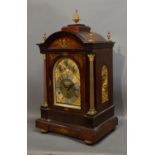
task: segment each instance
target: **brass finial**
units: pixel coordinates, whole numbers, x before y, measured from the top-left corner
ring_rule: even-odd
[[[91,31],[88,35],[88,42],[90,42],[90,43],[94,42],[94,37],[92,32]]]
[[[112,41],[112,36],[111,32],[108,32],[107,37],[108,41]]]
[[[76,25],[78,23],[80,19],[79,14],[77,9],[76,8],[75,13],[72,20],[75,22]]]
[[[44,33],[42,39],[44,43],[47,38],[46,33]]]

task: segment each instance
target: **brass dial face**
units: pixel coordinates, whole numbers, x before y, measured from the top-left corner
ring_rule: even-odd
[[[56,64],[54,68],[54,89],[55,105],[62,106],[70,108],[80,109],[80,97],[81,99],[80,92],[80,75],[79,70],[77,65],[72,59],[68,58],[63,58],[65,59],[61,59],[56,62]]]

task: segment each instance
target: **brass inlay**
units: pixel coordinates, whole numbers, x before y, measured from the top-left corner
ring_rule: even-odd
[[[80,43],[76,40],[70,37],[62,37],[60,38],[59,38],[53,41],[51,45],[50,44],[50,48],[77,48],[81,47]]]
[[[80,85],[80,74],[79,69],[77,65],[72,59],[68,58],[64,58],[59,60],[58,60],[55,65],[53,71],[54,79],[53,83],[54,87],[54,103],[55,105],[64,107],[68,108],[81,109],[81,104]]]
[[[66,42],[68,41],[64,38],[65,39],[59,39],[58,41],[58,45],[62,48],[67,48],[69,43],[70,42]]]
[[[90,72],[89,78],[90,76],[90,82],[89,80],[90,84],[90,86],[89,90],[90,88],[89,92],[90,102],[89,100],[90,104],[89,110],[87,114],[92,115],[96,114],[96,112],[94,102],[94,59],[95,55],[93,54],[89,54],[88,56],[89,60]]]
[[[101,77],[102,75],[102,103],[103,103],[109,100],[108,93],[108,70],[106,65],[103,65],[102,68]]]
[[[61,128],[57,130],[59,131],[59,132],[63,134],[68,134],[69,132],[67,129]]]
[[[78,23],[80,19],[79,14],[77,9],[76,8],[75,13],[72,20],[73,20],[73,23],[74,21],[76,25]]]

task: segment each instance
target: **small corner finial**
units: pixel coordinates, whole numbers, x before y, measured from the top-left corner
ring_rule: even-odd
[[[80,19],[79,14],[77,9],[76,8],[75,13],[72,20],[73,20],[73,23],[74,21],[76,25],[78,23]]]
[[[46,33],[44,33],[42,39],[44,43],[47,38]]]
[[[112,41],[112,33],[110,32],[108,32],[107,37],[108,41]]]
[[[94,42],[94,37],[92,32],[91,31],[88,35],[88,42],[90,43]]]

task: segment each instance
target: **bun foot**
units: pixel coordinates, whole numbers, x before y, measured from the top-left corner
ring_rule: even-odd
[[[84,140],[84,142],[88,145],[92,145],[93,143],[93,142],[88,140]]]
[[[41,133],[48,133],[48,130],[40,129]]]

